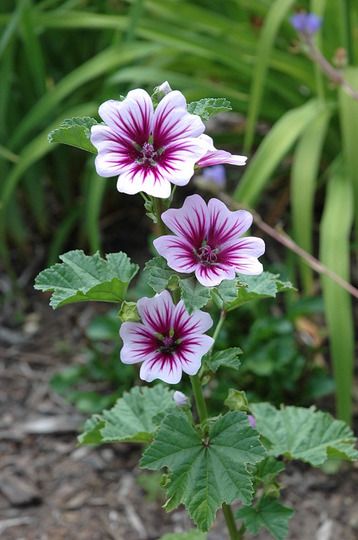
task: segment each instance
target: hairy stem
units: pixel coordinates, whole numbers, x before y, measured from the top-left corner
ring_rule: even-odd
[[[158,230],[160,235],[164,235],[168,233],[167,232],[165,225],[162,220],[161,217],[162,212],[163,214],[163,203],[162,199],[154,197],[152,198],[153,202],[153,209],[157,219]]]
[[[194,395],[197,411],[201,423],[208,419],[208,412],[199,376],[195,375],[190,377]],[[229,534],[230,540],[243,540],[243,535],[237,529],[235,519],[230,505],[225,504],[221,505]],[[213,335],[214,342],[217,339],[226,317],[226,313],[223,309]]]

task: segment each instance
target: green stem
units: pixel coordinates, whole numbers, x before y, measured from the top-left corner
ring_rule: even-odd
[[[198,374],[190,377],[195,400],[200,422],[204,422],[208,418],[208,414],[205,400],[202,389],[201,383]]]
[[[222,507],[223,512],[229,534],[230,540],[241,540],[243,539],[243,535],[237,530],[235,519],[232,510],[230,506],[224,503]]]
[[[222,310],[220,314],[220,318],[219,319],[213,335],[214,342],[216,341],[223,325],[225,321],[226,317],[226,311],[224,310]]]
[[[154,197],[152,198],[153,202],[153,209],[157,218],[157,221],[159,232],[162,235],[168,234],[164,223],[163,222],[161,218],[161,213],[162,215],[163,211],[162,199]]]
[[[199,418],[201,423],[208,419],[208,412],[199,376],[195,375],[190,377]],[[244,540],[243,532],[237,530],[235,519],[231,507],[224,503],[222,506],[224,516],[229,534],[230,540]],[[213,335],[214,342],[217,339],[226,317],[226,313],[223,309]]]

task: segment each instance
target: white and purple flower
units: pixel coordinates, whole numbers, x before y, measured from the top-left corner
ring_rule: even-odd
[[[97,173],[103,177],[118,176],[117,190],[131,195],[142,191],[152,196],[166,198],[170,197],[171,185],[185,186],[194,174],[194,166],[205,167],[225,163],[236,165],[245,165],[246,157],[233,155],[223,150],[216,149],[211,138],[204,134],[205,127],[199,116],[188,112],[185,98],[181,92],[172,90],[167,82],[157,88],[164,95],[155,110],[150,95],[143,89],[131,90],[123,101],[108,100],[99,107],[99,115],[105,123],[91,126],[91,141],[98,151],[95,163]]]
[[[200,138],[205,128],[199,116],[188,113],[185,97],[178,91],[171,91],[163,97],[155,110],[149,94],[144,89],[137,89],[129,92],[124,101],[108,100],[99,107],[99,114],[105,123],[93,126],[91,130],[91,141],[98,151],[95,163],[97,173],[104,177],[118,176],[117,190],[131,195],[142,191],[150,195],[161,198],[169,198],[171,190],[171,183],[180,186],[186,185],[194,174],[194,166],[209,151],[208,142]]]
[[[244,274],[257,275],[263,272],[262,264],[257,259],[265,252],[265,244],[261,238],[253,237],[241,237],[250,228],[253,219],[251,214],[246,210],[230,211],[220,200],[213,198],[206,204],[202,197],[198,195],[193,195],[186,198],[183,207],[179,209],[169,209],[162,214],[162,219],[165,224],[174,234],[162,236],[154,240],[154,245],[159,254],[166,259],[169,267],[180,273],[190,273],[195,272],[196,279],[203,285],[209,287],[219,285],[223,279],[234,279],[237,272]]]
[[[140,371],[140,378],[148,382],[158,379],[171,384],[177,384],[181,379],[183,372],[194,376],[200,369],[202,356],[208,352],[214,343],[213,339],[204,333],[212,326],[213,322],[209,314],[199,310],[190,315],[186,310],[182,301],[175,305],[169,292],[165,290],[152,298],[143,298],[138,301],[137,308],[142,322],[126,322],[121,325],[120,334],[123,341],[123,347],[121,351],[121,359],[123,363],[128,364],[143,362]]]
[[[200,140],[206,143],[208,149],[206,153],[197,163],[197,167],[207,167],[220,164],[229,164],[238,166],[242,166],[246,164],[247,157],[239,155],[234,155],[228,152],[223,150],[219,150],[215,148],[212,138],[205,134],[200,136]]]

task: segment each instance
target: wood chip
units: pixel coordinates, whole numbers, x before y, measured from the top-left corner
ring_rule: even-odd
[[[0,490],[12,506],[21,507],[32,505],[36,505],[41,503],[41,497],[39,492],[35,486],[27,480],[18,476],[7,473],[5,473],[1,476],[0,485]]]

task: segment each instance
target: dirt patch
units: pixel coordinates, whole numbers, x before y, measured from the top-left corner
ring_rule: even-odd
[[[85,418],[49,388],[49,378],[62,367],[76,361],[83,345],[83,327],[95,312],[93,307],[70,306],[60,312],[52,312],[41,298],[37,297],[34,306],[20,326],[8,326],[3,318],[0,338],[0,537],[9,540],[155,540],[166,532],[190,529],[190,522],[182,509],[167,515],[161,508],[160,501],[149,501],[137,480],[140,471],[137,466],[139,451],[135,446],[114,445],[98,448],[76,447],[76,434]],[[291,522],[289,540],[354,540],[358,538],[358,510],[356,502],[356,487],[358,483],[358,471],[356,467],[344,469],[336,475],[328,476],[319,470],[313,470],[294,463],[282,477],[285,501],[297,510]],[[209,540],[223,540],[227,538],[220,515],[214,530],[209,536]],[[270,539],[266,532],[256,537],[260,540]]]

